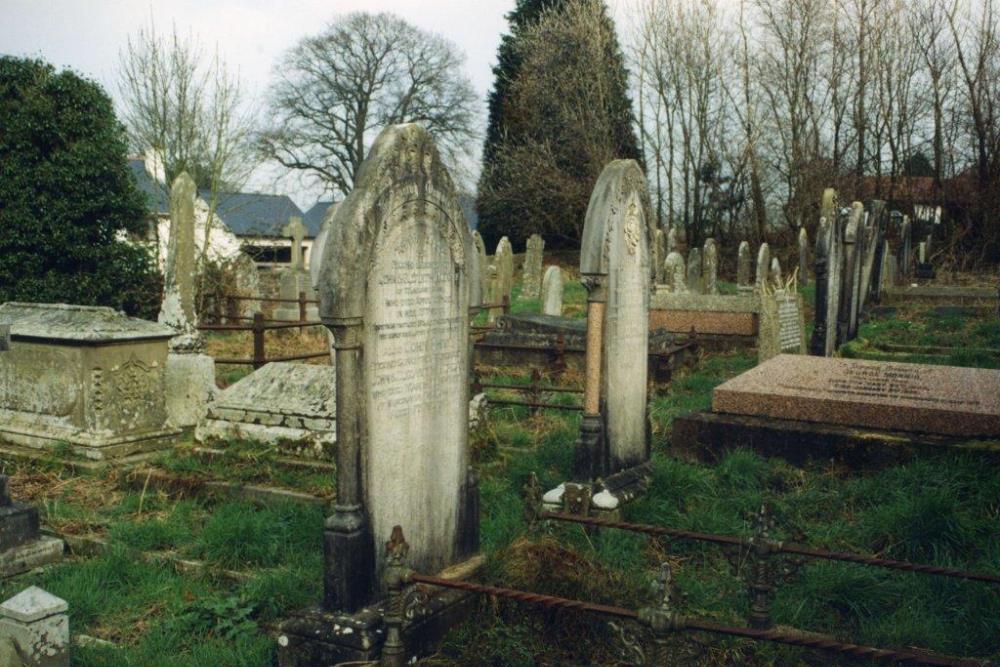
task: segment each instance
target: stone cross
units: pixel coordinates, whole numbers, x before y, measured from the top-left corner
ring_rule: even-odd
[[[563,290],[564,286],[562,272],[558,266],[549,266],[545,272],[542,284],[542,313],[546,315],[557,316],[562,316]]]
[[[798,284],[803,287],[808,285],[809,280],[808,259],[808,245],[809,243],[807,229],[804,226],[800,228],[798,239],[799,260],[798,275]]]
[[[522,294],[527,298],[538,298],[541,286],[544,245],[544,240],[539,234],[532,234],[526,242],[526,250],[522,275]]]
[[[716,244],[713,238],[708,238],[704,245],[704,254],[703,259],[704,269],[703,273],[704,285],[704,293],[709,294],[718,294],[717,278],[718,266],[718,253]]]
[[[769,247],[767,243],[762,243],[759,249],[757,259],[755,281],[755,291],[759,292],[763,291],[768,282],[771,267]]]
[[[648,210],[645,177],[634,160],[615,160],[605,167],[592,192],[585,220],[580,261],[581,278],[588,291],[588,304],[584,414],[575,458],[574,479],[585,483],[612,475],[648,461],[650,453],[647,423],[647,399],[650,236],[651,215]]]
[[[669,291],[673,293],[688,293],[686,281],[686,269],[684,260],[678,251],[671,251],[668,255],[664,263],[664,271],[665,283]]]
[[[480,289],[472,287],[475,248],[451,178],[429,132],[414,123],[387,127],[374,142],[354,188],[341,205],[326,255],[321,282],[321,316],[335,339],[337,499],[334,514],[325,522],[325,609],[352,612],[377,601],[377,592],[384,589],[385,536],[397,525],[404,526],[413,543],[408,562],[418,572],[437,572],[473,555],[478,549],[478,489],[469,454],[469,315]]]
[[[740,291],[750,291],[754,288],[751,283],[751,256],[749,243],[745,240],[740,243],[738,250],[737,267],[737,289]]]
[[[687,265],[687,286],[690,291],[696,294],[704,293],[702,277],[702,259],[701,250],[696,247],[690,250],[688,254]]]
[[[296,216],[290,216],[288,224],[283,227],[282,232],[285,236],[292,238],[291,257],[291,268],[296,271],[300,271],[304,269],[302,252],[303,241],[308,230],[303,224],[300,217]]]

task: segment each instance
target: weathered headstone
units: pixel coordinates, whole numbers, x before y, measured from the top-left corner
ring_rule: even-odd
[[[772,288],[779,289],[784,286],[784,279],[782,273],[780,262],[778,257],[774,257],[771,259],[770,272],[770,279],[769,283]]]
[[[676,293],[687,293],[686,270],[684,259],[677,251],[671,251],[666,258],[664,265],[664,269],[665,283],[669,291]]]
[[[678,239],[676,227],[671,226],[668,230],[666,238],[666,250],[668,254],[672,252],[678,251]]]
[[[494,259],[497,269],[498,290],[497,299],[498,302],[505,297],[510,300],[512,292],[513,282],[513,252],[511,244],[506,235],[499,240]]]
[[[562,271],[558,266],[549,266],[544,275],[542,287],[542,313],[546,315],[558,316],[562,316],[563,288],[564,289]]]
[[[714,239],[710,238],[705,241],[703,259],[704,269],[703,273],[704,289],[704,294],[718,294],[717,276],[718,270],[718,251]]]
[[[737,265],[737,287],[738,291],[752,291],[753,287],[751,280],[751,255],[749,243],[745,240],[740,243],[738,250]]]
[[[758,364],[782,353],[803,354],[807,351],[805,337],[804,311],[800,296],[792,290],[781,288],[760,295],[760,303],[758,341]]]
[[[807,229],[803,226],[800,230],[798,238],[799,262],[798,269],[798,283],[801,288],[809,284],[809,243]]]
[[[381,132],[361,169],[354,189],[338,209],[325,257],[321,282],[322,319],[335,336],[337,392],[337,503],[325,531],[325,609],[355,611],[372,600],[379,589],[384,540],[395,525],[405,526],[412,545],[408,561],[419,572],[437,572],[478,550],[478,490],[469,463],[468,438],[469,380],[469,310],[480,291],[467,271],[479,263],[452,181],[428,132],[415,124],[392,126]]]
[[[701,250],[696,247],[690,249],[687,260],[687,286],[689,291],[698,294],[704,293],[704,286],[702,276],[702,257]]]
[[[713,392],[713,411],[719,412],[882,429],[962,436],[1000,436],[1000,397],[996,390],[1000,383],[999,370],[818,357],[781,355],[721,385]]]
[[[31,586],[20,593],[0,604],[0,662],[5,667],[70,667],[70,634],[67,602],[35,586]]]
[[[522,275],[522,295],[527,298],[538,298],[540,293],[544,247],[545,243],[543,238],[537,234],[531,234],[526,243],[526,250]]]
[[[62,557],[64,547],[62,539],[41,535],[39,513],[36,508],[23,503],[13,501],[10,496],[8,476],[0,474],[0,578],[9,577],[58,560]]]
[[[770,253],[768,243],[762,243],[759,249],[756,264],[755,285],[754,290],[761,293],[768,286],[771,269]]]
[[[585,220],[581,253],[581,276],[588,293],[587,354],[583,419],[574,468],[574,479],[586,483],[601,477],[605,479],[647,462],[649,457],[647,410],[649,271],[648,227],[651,223],[644,175],[634,160],[615,160],[605,167],[592,193]],[[612,481],[607,484],[613,494],[616,490],[616,483]]]

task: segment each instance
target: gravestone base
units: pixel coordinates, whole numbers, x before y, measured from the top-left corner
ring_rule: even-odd
[[[0,578],[6,578],[20,574],[41,566],[55,562],[62,558],[64,551],[64,542],[60,539],[47,536],[42,536],[37,539],[4,551],[0,552]]]
[[[93,461],[107,462],[116,461],[136,455],[168,449],[174,445],[182,430],[177,428],[167,428],[132,434],[109,436],[105,433],[70,430],[56,430],[49,428],[33,428],[25,424],[4,423],[4,411],[0,410],[0,449],[9,449],[33,459],[49,457],[56,452]]]
[[[282,622],[279,628],[278,667],[312,667],[378,660],[385,638],[383,617],[384,607],[380,602],[351,614],[328,612],[315,608],[302,611]],[[418,657],[432,655],[448,630],[468,618],[476,602],[476,596],[468,592],[430,587],[421,587],[427,595],[412,618],[403,625],[403,637],[407,652],[406,664],[410,664]]]
[[[1000,461],[1000,441],[992,441],[908,432],[855,427],[766,417],[707,412],[697,412],[674,418],[671,439],[672,455],[716,464],[729,452],[740,448],[749,449],[764,457],[779,457],[797,465],[812,461],[831,461],[854,468],[876,467],[904,462],[918,455],[937,453],[947,450],[974,453],[992,461]]]
[[[192,428],[205,418],[209,405],[216,391],[214,359],[208,355],[195,353],[172,353],[168,354],[164,371],[165,391],[165,401],[168,423],[176,428]]]

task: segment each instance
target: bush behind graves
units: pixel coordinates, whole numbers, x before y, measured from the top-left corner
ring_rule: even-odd
[[[142,232],[145,222],[145,204],[128,171],[124,130],[115,118],[110,97],[96,84],[70,71],[59,71],[41,60],[1,57],[0,62],[0,198],[0,301],[58,302],[112,306],[133,314],[155,315],[159,306],[158,281],[147,250],[124,241],[125,234]]]

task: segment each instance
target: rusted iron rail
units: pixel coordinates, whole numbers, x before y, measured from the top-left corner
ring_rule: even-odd
[[[945,667],[981,667],[990,663],[978,660],[937,655],[909,650],[893,650],[839,641],[832,638],[793,631],[730,626],[671,614],[666,631],[698,631],[762,641],[766,641],[876,660]],[[453,589],[508,599],[548,609],[567,610],[592,613],[645,623],[648,614],[621,607],[600,604],[506,588],[411,573],[405,578],[407,582]]]
[[[506,399],[502,398],[488,397],[488,404],[521,406],[539,409],[556,409],[570,411],[583,411],[583,406],[575,405],[566,405],[537,401],[526,401],[515,399]]]
[[[1000,575],[978,572],[973,572],[905,561],[880,558],[853,553],[832,551],[776,541],[772,541],[765,545],[771,552],[792,554],[812,558],[848,562],[897,570],[990,583],[1000,583]],[[541,512],[538,518],[574,523],[596,527],[603,527],[623,530],[657,536],[663,536],[709,542],[731,546],[750,547],[760,546],[752,540],[738,537],[711,534],[646,524],[638,524],[595,517],[587,517],[557,512]]]
[[[483,388],[504,389],[515,390],[527,392],[552,393],[563,393],[584,394],[584,389],[566,387],[559,387],[524,385],[493,383],[480,383],[479,386]]]
[[[261,297],[255,297],[235,295],[222,295],[222,299],[229,299],[239,301],[255,301],[277,303],[299,303],[300,299],[296,299]],[[318,300],[303,299],[304,303],[311,304],[319,304]]]

